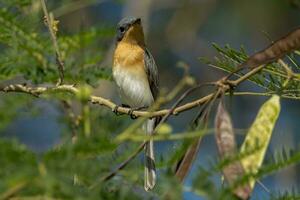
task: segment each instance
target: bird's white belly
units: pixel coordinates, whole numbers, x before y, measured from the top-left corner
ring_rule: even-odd
[[[148,81],[145,77],[144,75],[139,75],[139,73],[138,72],[130,71],[128,69],[117,66],[113,69],[113,74],[115,81],[119,88],[121,97],[123,102],[131,107],[135,108],[145,106],[150,106],[153,102],[154,101]]]

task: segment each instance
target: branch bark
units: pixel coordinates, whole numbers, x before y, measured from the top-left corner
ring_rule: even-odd
[[[39,97],[44,94],[51,92],[68,92],[75,95],[79,94],[79,90],[75,86],[71,85],[61,85],[48,87],[38,86],[29,86],[21,84],[13,84],[5,86],[0,87],[0,91],[8,93],[11,92],[24,93],[29,94],[36,97]],[[212,94],[205,96],[196,100],[185,104],[176,108],[167,109],[163,109],[158,111],[151,112],[147,111],[133,111],[132,114],[138,117],[149,117],[149,118],[167,115],[168,114],[172,115],[176,115],[180,113],[193,108],[201,105],[212,98]],[[89,100],[91,103],[100,105],[109,108],[113,111],[117,105],[108,99],[98,96],[90,95]],[[128,114],[131,109],[126,107],[117,107],[116,111],[123,114]]]

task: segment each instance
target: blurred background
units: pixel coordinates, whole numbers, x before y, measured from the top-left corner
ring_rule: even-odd
[[[185,62],[190,68],[190,73],[198,82],[213,81],[225,74],[221,71],[203,64],[200,60],[201,57],[212,59],[217,54],[211,43],[216,43],[221,46],[228,44],[233,48],[239,49],[242,45],[249,55],[269,45],[271,40],[275,40],[300,25],[300,8],[296,1],[282,0],[228,0],[224,1],[218,0],[147,0],[139,1],[133,0],[123,1],[101,0],[81,0],[73,1],[69,0],[61,4],[55,1],[48,1],[50,10],[59,21],[60,34],[72,34],[94,26],[105,25],[113,31],[121,18],[128,16],[141,17],[146,37],[146,44],[154,57],[158,66],[161,88],[168,90],[172,89],[183,75],[183,70],[177,67],[178,62]],[[15,120],[2,130],[1,136],[15,138],[25,144],[38,153],[43,153],[60,142],[65,128],[60,121],[62,111],[50,101],[38,99],[28,107],[22,110]],[[299,147],[300,138],[299,134],[300,101],[281,99],[282,109],[279,120],[276,125],[268,152],[273,152],[284,147]],[[267,98],[261,97],[242,96],[228,98],[227,105],[233,119],[234,127],[239,130],[247,130],[253,121],[259,108]],[[300,177],[300,165],[289,168],[266,178],[261,181],[270,190],[283,191],[297,189],[299,194]],[[211,157],[217,157],[216,147],[213,136],[208,136],[203,139],[198,156],[193,168],[208,166]],[[111,99],[116,102],[121,103],[113,81],[100,81],[93,93]],[[173,128],[174,132],[179,132],[185,129],[198,109],[194,109],[171,118],[169,122]],[[114,39],[111,37],[105,41],[104,53],[98,54],[103,58],[98,65],[104,68],[110,68],[114,46]],[[176,143],[161,142],[157,144],[157,155],[164,154],[176,147]],[[270,195],[257,184],[254,193],[254,199],[266,199]],[[248,82],[238,87],[239,91],[258,91],[255,86]],[[203,89],[189,98],[190,100],[205,94],[210,90]],[[191,192],[184,192],[184,199],[198,199]],[[188,187],[191,183],[192,171],[184,183]],[[40,110],[34,115],[25,114],[36,110]],[[84,52],[79,56],[90,56]],[[93,56],[98,56],[95,51]],[[120,119],[116,116],[116,122]],[[239,142],[243,137],[239,136]],[[130,123],[130,119],[125,119]]]

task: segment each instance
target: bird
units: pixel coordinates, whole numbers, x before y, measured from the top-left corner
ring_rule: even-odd
[[[124,104],[129,106],[131,109],[149,107],[154,103],[158,96],[159,90],[159,83],[158,70],[154,58],[146,47],[141,18],[131,17],[125,17],[117,24],[116,44],[113,56],[112,74],[118,88],[121,99]],[[144,190],[148,191],[153,189],[156,183],[156,173],[153,140],[150,140],[146,142],[144,149],[145,153],[144,186]],[[143,124],[142,128],[147,135],[152,134],[159,121],[159,118],[150,118]]]

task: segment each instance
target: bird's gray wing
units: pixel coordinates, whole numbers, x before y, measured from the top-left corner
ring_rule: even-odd
[[[155,164],[154,149],[153,140],[151,140],[145,143],[145,180],[144,187],[146,191],[153,189],[156,183],[156,173]],[[146,70],[149,85],[151,90],[152,95],[155,101],[156,97],[157,98],[159,90],[158,75],[157,67],[155,63],[154,59],[150,52],[146,49],[145,48],[144,60],[145,72]],[[149,119],[146,123],[147,130],[146,134],[153,134],[155,129],[155,126],[159,123],[160,119],[160,117],[156,117],[155,119]]]
[[[157,66],[156,65],[153,57],[150,52],[146,49],[145,52],[144,59],[146,71],[150,88],[153,96],[154,100],[157,98],[159,90],[159,82]]]

